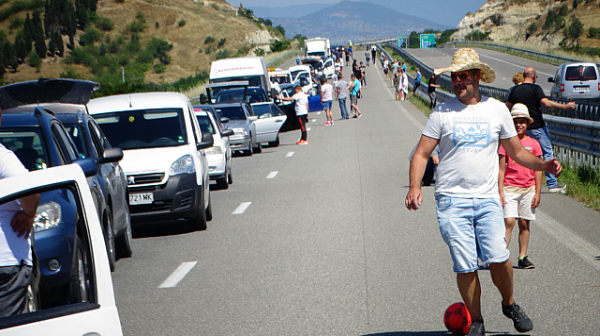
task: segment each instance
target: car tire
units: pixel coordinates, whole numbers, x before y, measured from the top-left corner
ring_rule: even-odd
[[[73,262],[69,284],[68,299],[69,303],[76,303],[83,302],[88,300],[89,287],[88,276],[88,268],[86,254],[81,241],[77,235],[75,241]]]
[[[128,209],[126,215],[127,219],[126,224],[126,229],[124,233],[117,239],[117,252],[119,258],[130,258],[132,255],[132,249],[133,241],[132,234],[131,219]]]
[[[206,209],[206,221],[212,221],[213,217],[212,210],[212,205],[210,194],[209,192],[209,198],[208,205]]]
[[[230,186],[233,182],[231,169],[228,174],[228,183]]]
[[[200,191],[200,195],[197,206],[198,208],[198,212],[197,216],[189,219],[190,231],[201,231],[206,230],[207,226],[206,215],[206,210],[204,207],[204,194],[203,187],[199,185]]]
[[[112,223],[112,213],[109,208],[107,208],[105,216],[103,223],[104,238],[111,272],[114,272],[116,268],[116,248],[114,230]]]
[[[249,146],[249,149],[244,151],[244,154],[247,156],[252,156],[253,154],[253,148],[251,143]]]
[[[275,141],[271,142],[269,142],[269,146],[272,147],[278,147],[280,143],[279,137],[277,134],[277,137]]]
[[[229,185],[228,180],[228,174],[225,174],[225,177],[217,179],[216,182],[217,188],[220,189],[228,189]]]

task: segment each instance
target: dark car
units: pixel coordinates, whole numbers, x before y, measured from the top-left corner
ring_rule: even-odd
[[[108,162],[99,165],[97,181],[100,186],[106,205],[106,213],[101,218],[104,229],[110,266],[114,271],[117,257],[132,257],[132,233],[128,199],[127,177],[118,162]],[[60,106],[45,106],[45,108],[56,111],[55,115],[64,125],[76,145],[81,157],[94,159],[97,163],[104,157],[104,153],[112,148],[108,140],[94,119],[84,110],[84,106],[76,105],[61,104]]]
[[[54,112],[43,108],[39,105],[27,105],[34,101],[67,102],[86,103],[97,83],[85,81],[55,80],[57,81],[32,81],[0,87],[0,107],[4,111],[0,131],[0,143],[14,152],[29,171],[67,164],[82,160],[82,157],[62,123],[54,116]],[[87,286],[85,279],[86,266],[80,254],[74,252],[78,250],[76,206],[72,198],[54,193],[43,193],[36,217],[38,221],[34,229],[34,242],[41,273],[40,289],[43,295],[43,302],[51,301],[55,298],[68,297],[68,302],[79,302],[86,297]],[[101,221],[110,222],[100,181],[101,175],[97,174],[87,179]],[[119,149],[108,149],[103,152],[103,156],[96,161],[96,165],[119,161],[124,153]],[[62,105],[56,103],[55,110]]]

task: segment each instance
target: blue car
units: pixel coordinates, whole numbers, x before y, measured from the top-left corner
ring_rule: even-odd
[[[28,170],[33,171],[89,159],[84,159],[62,123],[54,115],[63,104],[54,104],[52,112],[41,103],[72,102],[79,104],[87,102],[97,84],[93,82],[65,80],[45,81],[40,80],[9,85],[0,87],[0,104],[3,114],[0,130],[0,143],[14,152]],[[66,302],[73,303],[85,301],[89,293],[88,273],[90,267],[81,245],[87,238],[79,236],[78,226],[83,222],[78,216],[77,205],[73,197],[58,190],[41,194],[41,199],[34,222],[34,245],[41,275],[39,284],[41,295],[42,305],[49,306]],[[100,181],[101,175],[97,174],[87,178],[100,220],[107,210]],[[121,149],[109,149],[104,152],[102,157],[95,162],[98,167],[104,163],[119,161],[123,155]],[[38,100],[41,104],[30,104]]]

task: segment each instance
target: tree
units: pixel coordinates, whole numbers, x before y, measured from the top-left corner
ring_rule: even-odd
[[[4,41],[1,48],[4,60],[4,68],[9,67],[16,71],[17,68],[19,64],[17,60],[16,52],[13,45],[8,41]]]
[[[32,34],[33,32],[32,38],[35,40],[38,35],[40,35],[44,38],[46,37],[45,36],[41,19],[39,10],[35,10],[33,13],[31,21],[32,21],[32,29],[33,27]]]
[[[174,44],[170,44],[166,41],[162,40],[158,38],[152,38],[152,40],[148,42],[147,46],[147,50],[151,51],[154,57],[160,59],[158,60],[165,64],[169,64],[171,60],[170,56],[167,53],[172,50]]]
[[[43,35],[39,35],[38,37],[37,35],[34,44],[35,53],[42,59],[46,57],[47,47]]]
[[[566,37],[575,38],[579,38],[584,32],[583,24],[580,20],[575,17],[573,17],[572,23],[566,28],[564,34]]]

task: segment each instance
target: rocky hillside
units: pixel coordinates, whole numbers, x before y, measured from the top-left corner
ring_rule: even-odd
[[[476,12],[467,14],[460,22],[453,37],[457,39],[463,39],[469,34],[477,30],[484,33],[489,33],[489,38],[494,42],[522,43],[544,49],[559,49],[561,44],[565,47],[570,47],[578,45],[584,48],[600,48],[600,36],[595,29],[600,29],[600,0],[489,0]]]
[[[200,1],[196,0],[99,0],[96,14],[101,17],[110,19],[114,24],[113,29],[104,33],[103,40],[117,38],[136,17],[137,13],[142,12],[148,26],[141,34],[142,45],[154,37],[173,43],[173,48],[169,53],[171,61],[162,74],[147,71],[145,82],[172,82],[184,77],[192,76],[200,71],[209,69],[211,61],[215,59],[216,45],[222,39],[226,39],[219,50],[227,49],[232,56],[239,50],[252,50],[251,46],[262,46],[267,49],[270,42],[273,38],[263,26],[246,18],[237,15],[237,9],[228,4],[225,0]],[[5,74],[5,78],[8,83],[45,77],[58,77],[66,68],[62,57],[48,57],[43,60],[40,72],[25,64],[20,65],[17,72]],[[7,35],[9,40],[14,39],[16,32],[8,29],[13,17],[0,23],[0,29]],[[83,77],[90,77],[89,70],[81,66],[69,65]],[[213,38],[213,52],[207,54],[205,40],[209,36]],[[78,30],[75,40],[78,45],[79,38],[84,32]],[[14,15],[25,19],[26,12],[22,11]],[[11,1],[3,2],[1,10]],[[63,36],[64,44],[68,43],[68,38]]]

